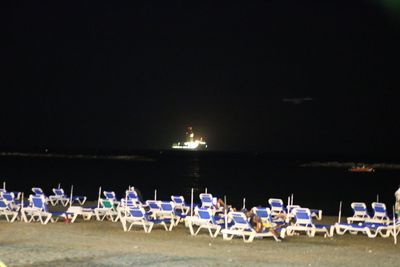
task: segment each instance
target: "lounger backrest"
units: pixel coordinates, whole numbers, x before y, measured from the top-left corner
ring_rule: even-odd
[[[61,188],[53,188],[53,191],[56,196],[64,196],[65,194],[64,195],[64,190]]]
[[[116,198],[115,192],[111,191],[104,191],[103,193],[106,198],[110,200],[115,200]]]
[[[367,208],[366,204],[362,202],[354,202],[350,204],[354,212],[354,215],[352,216],[364,216],[368,215]]]
[[[313,224],[310,210],[307,208],[295,208],[293,211],[295,215],[296,223],[296,224],[301,225],[311,225]]]
[[[31,199],[32,206],[37,209],[42,210],[47,212],[48,210],[48,208],[45,202],[44,196],[42,195],[39,196],[35,195],[31,195],[30,199]]]
[[[33,187],[32,190],[32,192],[36,195],[44,195],[43,190],[41,188],[37,187]]]
[[[139,198],[136,192],[131,190],[127,190],[126,193],[127,198],[129,199],[138,200]]]
[[[134,207],[129,209],[130,216],[134,218],[141,219],[141,218],[146,219],[145,216],[145,212],[143,208]]]
[[[146,203],[152,211],[153,210],[160,210],[159,201],[153,200],[147,200]]]
[[[271,211],[283,211],[283,201],[280,199],[274,198],[270,198],[268,201],[271,207]]]
[[[14,202],[15,199],[14,194],[15,193],[9,192],[2,192],[0,195],[3,198],[9,202]]]
[[[232,219],[236,228],[247,229],[252,229],[245,214],[242,212],[231,212],[229,215]]]
[[[8,209],[8,204],[5,199],[1,199],[0,197],[0,208],[1,210],[5,210]]]
[[[174,206],[173,202],[162,201],[161,203],[160,201],[160,206],[161,210],[169,212],[173,212],[174,210]]]
[[[108,208],[110,209],[114,207],[112,201],[108,199],[101,199],[101,204],[103,208]]]
[[[271,214],[271,212],[269,208],[267,207],[254,207],[253,210],[254,213],[263,220],[265,220],[272,221]]]
[[[197,208],[196,206],[195,213],[196,214],[198,215],[200,219],[205,220],[212,220],[213,216],[212,218],[212,211],[208,208]]]
[[[202,207],[204,208],[213,207],[213,198],[212,194],[204,193],[203,193],[199,195],[199,197],[202,203]]]
[[[132,199],[121,199],[121,206],[124,207],[134,207],[136,206],[136,202]]]
[[[372,203],[372,207],[374,211],[374,217],[386,217],[387,215],[386,205],[384,203],[374,202]]]
[[[171,196],[171,200],[176,204],[174,205],[179,205],[181,206],[185,205],[184,197],[182,196]]]

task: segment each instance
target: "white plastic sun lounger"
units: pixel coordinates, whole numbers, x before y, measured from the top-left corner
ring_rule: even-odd
[[[14,222],[18,215],[18,212],[13,210],[12,209],[9,204],[7,200],[3,198],[0,198],[0,218],[1,216],[5,216],[5,217],[8,222]]]
[[[219,233],[222,227],[221,224],[218,224],[215,217],[213,215],[211,208],[200,208],[196,207],[194,211],[195,212],[195,216],[191,217],[190,221],[188,221],[188,225],[191,235],[196,235],[203,229],[208,230],[209,233],[212,238],[215,238]],[[194,229],[195,226],[198,226],[197,230]]]
[[[372,204],[372,208],[374,212],[373,217],[365,220],[365,222],[387,224],[391,222],[389,216],[388,218],[386,206],[384,203],[374,202]]]
[[[45,196],[43,195],[30,195],[29,199],[30,203],[30,206],[22,208],[21,211],[21,216],[22,220],[26,222],[39,221],[43,224],[47,224],[49,221],[54,222],[58,220],[58,218],[62,217],[65,218],[67,213],[63,212],[49,212],[46,202]],[[51,217],[53,217],[54,215],[55,219]]]
[[[167,228],[166,222],[168,222],[168,220],[158,219],[152,219],[148,216],[143,208],[139,207],[132,207],[134,208],[130,208],[128,213],[122,216],[121,217],[121,221],[123,228],[125,232],[131,230],[133,226],[142,226],[145,232],[146,233],[150,233],[152,230],[154,225],[161,225],[166,229],[164,230],[168,231],[168,226]]]
[[[331,225],[314,224],[312,220],[311,211],[307,208],[295,208],[293,211],[295,215],[295,223],[287,227],[286,228],[286,235],[291,236],[299,232],[305,232],[309,237],[314,237],[316,233],[323,233],[325,237],[329,237],[333,235],[333,226]]]
[[[353,216],[347,218],[347,223],[349,224],[357,222],[363,222],[370,218],[370,217],[368,213],[366,204],[362,202],[354,202],[350,204],[353,210]]]
[[[246,215],[242,212],[232,212],[228,215],[234,224],[227,229],[220,230],[222,234],[224,240],[230,240],[234,237],[242,237],[244,242],[247,243],[252,242],[256,238],[272,237],[276,241],[280,241],[278,237],[277,237],[271,232],[266,229],[261,232],[256,232],[250,224],[247,219]],[[280,229],[280,236],[283,238],[285,234],[285,229]]]
[[[345,233],[349,233],[354,235],[360,233],[367,235],[370,238],[375,238],[377,235],[377,231],[378,227],[383,226],[382,224],[370,223],[364,222],[361,222],[357,223],[337,223],[333,226],[335,230],[338,235],[344,235]]]
[[[102,221],[106,218],[114,222],[118,221],[119,217],[120,217],[118,212],[112,200],[106,199],[100,199],[100,207],[94,209],[94,213],[98,221]]]
[[[53,188],[52,192],[53,190],[54,195],[51,195],[48,197],[50,202],[53,206],[57,205],[59,202],[65,207],[67,206],[70,200],[70,198],[65,194],[63,189],[61,188]]]
[[[376,229],[376,235],[378,235],[378,233],[381,237],[386,238],[392,235],[393,236],[398,236],[400,232],[400,221],[398,218],[395,223],[390,223],[385,225],[379,226]]]

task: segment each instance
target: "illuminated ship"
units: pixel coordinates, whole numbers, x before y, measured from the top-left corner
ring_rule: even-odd
[[[173,149],[195,150],[201,150],[207,148],[207,145],[205,141],[204,142],[201,136],[200,139],[195,139],[192,127],[188,127],[186,133],[186,142],[180,143],[182,142],[174,143],[172,146]]]
[[[374,168],[365,166],[366,165],[361,165],[363,166],[354,166],[349,169],[350,172],[374,172],[375,170]]]

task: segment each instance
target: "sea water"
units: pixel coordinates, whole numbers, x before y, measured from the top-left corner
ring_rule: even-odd
[[[325,215],[338,215],[339,202],[343,201],[343,215],[351,213],[350,202],[365,202],[369,205],[378,199],[385,203],[390,211],[394,202],[394,194],[399,184],[400,171],[396,169],[378,169],[372,173],[352,173],[346,168],[321,166],[317,167],[306,166],[312,159],[287,158],[283,156],[277,157],[256,153],[238,153],[199,151],[141,151],[122,156],[118,154],[80,155],[58,153],[53,155],[31,154],[0,155],[0,182],[5,181],[8,191],[22,191],[26,196],[31,193],[31,187],[41,187],[48,195],[53,194],[51,190],[60,184],[67,194],[70,190],[70,186],[74,184],[74,195],[85,195],[92,200],[97,200],[99,186],[104,190],[115,191],[118,197],[122,198],[128,186],[133,186],[141,192],[143,200],[154,199],[154,191],[157,190],[157,200],[170,200],[170,195],[183,195],[189,204],[191,189],[194,188],[194,201],[199,202],[198,195],[206,190],[214,196],[227,199],[227,204],[242,209],[244,197],[247,209],[256,206],[268,206],[268,198],[281,198],[286,204],[289,196],[293,195],[294,204],[315,209],[322,209]]]

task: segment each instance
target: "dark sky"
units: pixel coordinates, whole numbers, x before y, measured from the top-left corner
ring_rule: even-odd
[[[390,0],[326,1],[258,1],[178,1],[135,1],[128,6],[112,1],[44,2],[29,1],[25,3],[10,1],[2,8],[1,25],[2,30],[1,61],[2,71],[0,101],[0,147],[20,149],[36,148],[65,149],[106,149],[121,150],[144,149],[164,149],[183,137],[186,125],[194,126],[195,133],[205,136],[212,150],[251,150],[278,153],[396,155],[400,148],[399,97],[400,34],[399,6]],[[312,98],[306,101],[283,101],[291,98]]]

